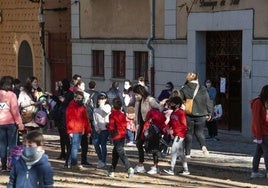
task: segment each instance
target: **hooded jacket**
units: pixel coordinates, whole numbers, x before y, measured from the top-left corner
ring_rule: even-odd
[[[87,112],[85,106],[79,106],[73,99],[69,104],[66,110],[66,122],[67,132],[68,134],[75,133],[79,133],[83,134],[84,133],[88,134],[91,133],[91,127],[87,116]]]
[[[263,137],[268,135],[268,124],[267,109],[265,109],[264,105],[260,99],[259,97],[250,101],[251,108],[252,114],[251,126],[251,130],[253,135],[256,139],[262,139]]]
[[[186,136],[187,130],[187,126],[185,112],[180,108],[172,112],[170,118],[169,125],[172,129],[173,131],[173,135],[175,136],[179,136],[181,138],[185,138]]]
[[[43,154],[39,161],[38,161],[32,165],[30,169],[28,169],[25,162],[21,156],[15,164],[10,173],[10,180],[7,186],[7,188],[53,188],[53,173],[50,162],[48,160],[48,156],[45,154]]]
[[[112,140],[116,140],[121,139],[126,137],[126,128],[127,126],[126,115],[119,110],[117,110],[113,109],[112,112],[109,117],[109,123],[107,127],[107,128],[111,134],[111,136]]]
[[[200,85],[200,86],[196,95],[193,101],[192,114],[189,115],[192,116],[201,116],[212,115],[213,109],[213,105],[211,101],[210,100],[206,87]],[[192,99],[195,89],[197,86],[198,82],[196,81],[190,81],[192,82],[187,82],[180,91],[181,96],[184,101],[186,101],[186,99]]]

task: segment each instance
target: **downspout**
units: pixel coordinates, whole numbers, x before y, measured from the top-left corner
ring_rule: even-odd
[[[155,53],[154,49],[151,44],[152,40],[156,39],[155,38],[155,0],[151,0],[151,34],[149,38],[147,39],[146,44],[148,48],[150,51],[149,61],[150,63],[150,75],[151,91],[151,95],[154,96],[155,86]]]

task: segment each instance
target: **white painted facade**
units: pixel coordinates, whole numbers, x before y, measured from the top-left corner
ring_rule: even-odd
[[[211,13],[191,13],[188,18],[187,40],[176,40],[176,6],[176,0],[165,0],[165,23],[164,25],[165,35],[165,40],[155,40],[152,44],[155,50],[155,96],[157,97],[167,81],[172,81],[177,89],[184,83],[187,72],[196,71],[200,73],[200,84],[205,80],[206,55],[205,42],[205,31],[217,31],[242,30],[242,67],[249,67],[251,70],[251,78],[245,77],[242,69],[242,136],[251,137],[250,124],[250,110],[249,101],[258,95],[263,85],[268,84],[268,41],[253,39],[254,13],[252,9],[232,11],[222,11]],[[72,69],[73,74],[78,73],[82,75],[83,79],[86,83],[92,79],[96,81],[98,90],[107,91],[113,81],[112,76],[112,50],[122,50],[126,51],[126,79],[133,80],[134,74],[134,51],[149,51],[144,40],[87,40],[79,38],[79,6],[75,4],[72,7],[72,60],[73,64]],[[105,78],[95,78],[91,77],[91,59],[91,50],[104,50],[105,58]]]

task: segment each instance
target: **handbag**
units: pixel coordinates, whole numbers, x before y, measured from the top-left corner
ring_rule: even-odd
[[[43,110],[42,106],[37,112],[35,115],[34,121],[40,126],[43,127],[47,124],[47,119],[48,121],[47,113]]]
[[[195,97],[197,93],[199,88],[199,83],[195,89],[193,96],[193,98],[191,99],[186,99],[185,104],[185,113],[188,114],[192,114],[193,102]]]
[[[31,122],[33,120],[34,114],[32,109],[30,110],[28,110],[24,107],[25,108],[21,107],[20,108],[20,112],[23,124],[25,124]]]

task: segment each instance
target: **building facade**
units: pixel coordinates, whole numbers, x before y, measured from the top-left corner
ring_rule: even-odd
[[[70,38],[71,34],[70,9],[71,3],[67,0],[9,0],[7,1],[0,1],[0,64],[1,62],[0,76],[9,75],[18,78],[23,82],[30,76],[36,76],[39,80],[42,88],[49,90],[53,90],[55,81],[67,77],[71,78],[71,47]]]
[[[72,36],[72,58],[73,64],[72,69],[73,73],[80,73],[85,81],[96,80],[99,90],[106,90],[114,80],[121,82],[125,79],[136,81],[138,76],[145,76],[151,84],[154,96],[158,96],[167,81],[172,81],[177,89],[184,84],[187,72],[198,71],[200,84],[204,83],[205,79],[211,79],[218,92],[217,103],[223,104],[223,118],[218,122],[219,128],[240,131],[243,136],[251,137],[250,125],[251,117],[249,101],[258,95],[262,87],[267,84],[268,78],[267,72],[268,68],[268,23],[266,7],[268,7],[268,1],[264,0],[255,1],[247,0],[200,0],[196,1],[176,0],[132,0],[128,1],[120,0],[108,1],[104,0],[75,1],[71,6]]]

